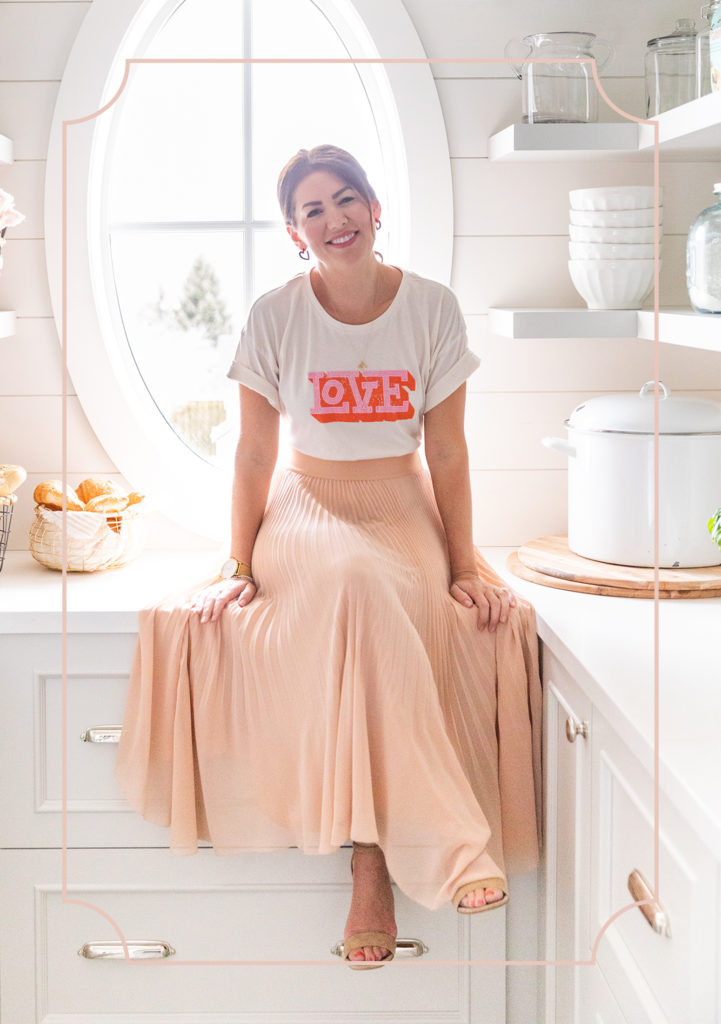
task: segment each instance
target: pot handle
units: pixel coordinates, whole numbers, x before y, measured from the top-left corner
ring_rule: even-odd
[[[639,396],[644,399],[654,388],[656,382],[652,380],[645,383],[640,389]],[[659,382],[660,398],[663,400],[667,399],[671,393],[670,389],[665,386],[660,380]]]
[[[549,437],[543,438],[541,443],[546,447],[559,452],[569,457],[576,457],[576,448],[567,441],[559,438]]]

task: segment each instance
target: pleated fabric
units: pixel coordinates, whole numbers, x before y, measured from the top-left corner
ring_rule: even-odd
[[[138,640],[115,774],[131,805],[149,821],[170,828],[170,846],[177,853],[195,853],[199,839],[209,841],[217,853],[297,847],[307,853],[328,854],[350,839],[382,846],[393,881],[411,898],[432,909],[450,899],[460,884],[535,867],[538,851],[541,695],[534,610],[520,595],[508,621],[492,633],[477,628],[477,610],[464,608],[451,597],[447,547],[429,476],[416,455],[343,464],[296,454],[277,476],[253,552],[253,570],[259,589],[249,606],[228,605],[218,622],[202,624],[189,608],[198,586],[141,611]],[[482,578],[501,586],[503,582],[477,552]]]

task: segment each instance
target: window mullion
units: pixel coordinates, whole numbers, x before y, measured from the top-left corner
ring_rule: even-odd
[[[252,64],[246,62],[243,66],[243,121],[242,128],[244,143],[244,167],[243,180],[244,184],[243,213],[246,224],[252,223],[253,215],[253,129],[252,106]],[[243,308],[248,310],[254,293],[254,254],[253,231],[246,228],[243,232]],[[247,59],[252,58],[252,0],[244,0],[243,35],[243,56]]]

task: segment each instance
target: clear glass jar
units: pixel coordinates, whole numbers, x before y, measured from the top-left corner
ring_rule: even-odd
[[[671,35],[648,40],[645,61],[646,95],[646,117],[653,117],[662,112],[694,100],[697,90],[696,57],[696,35],[695,24],[692,19],[678,19]]]
[[[687,245],[687,284],[691,306],[696,312],[721,314],[721,181],[712,187],[717,199],[715,204],[702,211],[689,230]]]
[[[696,43],[696,96],[700,97],[715,91],[721,90],[721,35],[721,0],[710,0],[712,1],[701,9],[701,15],[704,20],[705,24],[698,32]],[[715,59],[714,58],[715,74],[712,66],[711,51],[713,47]]]

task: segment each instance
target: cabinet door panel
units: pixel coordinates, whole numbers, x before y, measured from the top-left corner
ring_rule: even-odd
[[[545,958],[551,961],[588,960],[587,885],[590,801],[587,738],[583,734],[584,722],[587,730],[591,716],[591,705],[553,654],[543,647],[543,673],[545,697],[545,897]],[[546,1013],[548,1021],[572,1022],[581,1019],[578,1015],[578,973],[583,967],[563,966],[546,973]]]
[[[4,743],[0,745],[0,772],[14,784],[2,789],[0,823],[0,846],[7,848],[30,847],[59,847],[62,843],[63,735],[67,746],[67,840],[69,846],[166,846],[167,831],[148,824],[128,808],[113,777],[117,744],[84,742],[80,735],[95,726],[122,726],[129,674],[136,641],[133,635],[69,635],[67,653],[67,723],[63,734],[61,637],[53,635],[3,637],[4,671],[0,684],[0,711],[3,721],[13,723]]]
[[[373,1022],[384,1019],[432,1024],[496,1024],[505,1019],[505,973],[503,965],[478,967],[456,966],[455,961],[471,959],[504,960],[505,911],[470,919],[447,908],[431,913],[396,894],[400,935],[423,940],[430,950],[422,960],[401,959],[367,977],[350,969],[328,951],[341,938],[350,895],[349,849],[329,857],[306,857],[296,851],[217,858],[209,850],[190,858],[173,857],[166,851],[75,851],[69,853],[71,903],[64,903],[58,880],[59,855],[45,851],[0,853],[3,904],[12,913],[15,929],[4,929],[0,944],[2,1024],[38,1022],[85,1024],[259,1024],[263,1022]],[[172,957],[155,961],[92,960],[76,955],[85,944],[119,939],[113,921],[127,940],[164,941],[176,951]]]
[[[584,968],[580,980],[580,991],[581,1003],[584,1007],[584,1024],[631,1024],[631,1020],[624,1015],[598,965],[592,967]],[[638,1018],[632,1018],[632,1024],[642,1024]]]
[[[659,813],[659,898],[670,924],[670,936],[655,933],[637,907],[626,910],[609,927],[609,936],[621,951],[618,958],[632,960],[669,1020],[682,1022],[713,1020],[715,1011],[715,982],[718,967],[715,910],[718,900],[716,866],[711,855],[670,804],[661,797]],[[628,888],[629,875],[639,870],[653,889],[655,876],[653,781],[601,717],[594,724],[594,801],[597,807],[593,845],[593,916],[595,932],[599,931],[613,914],[634,902]]]

